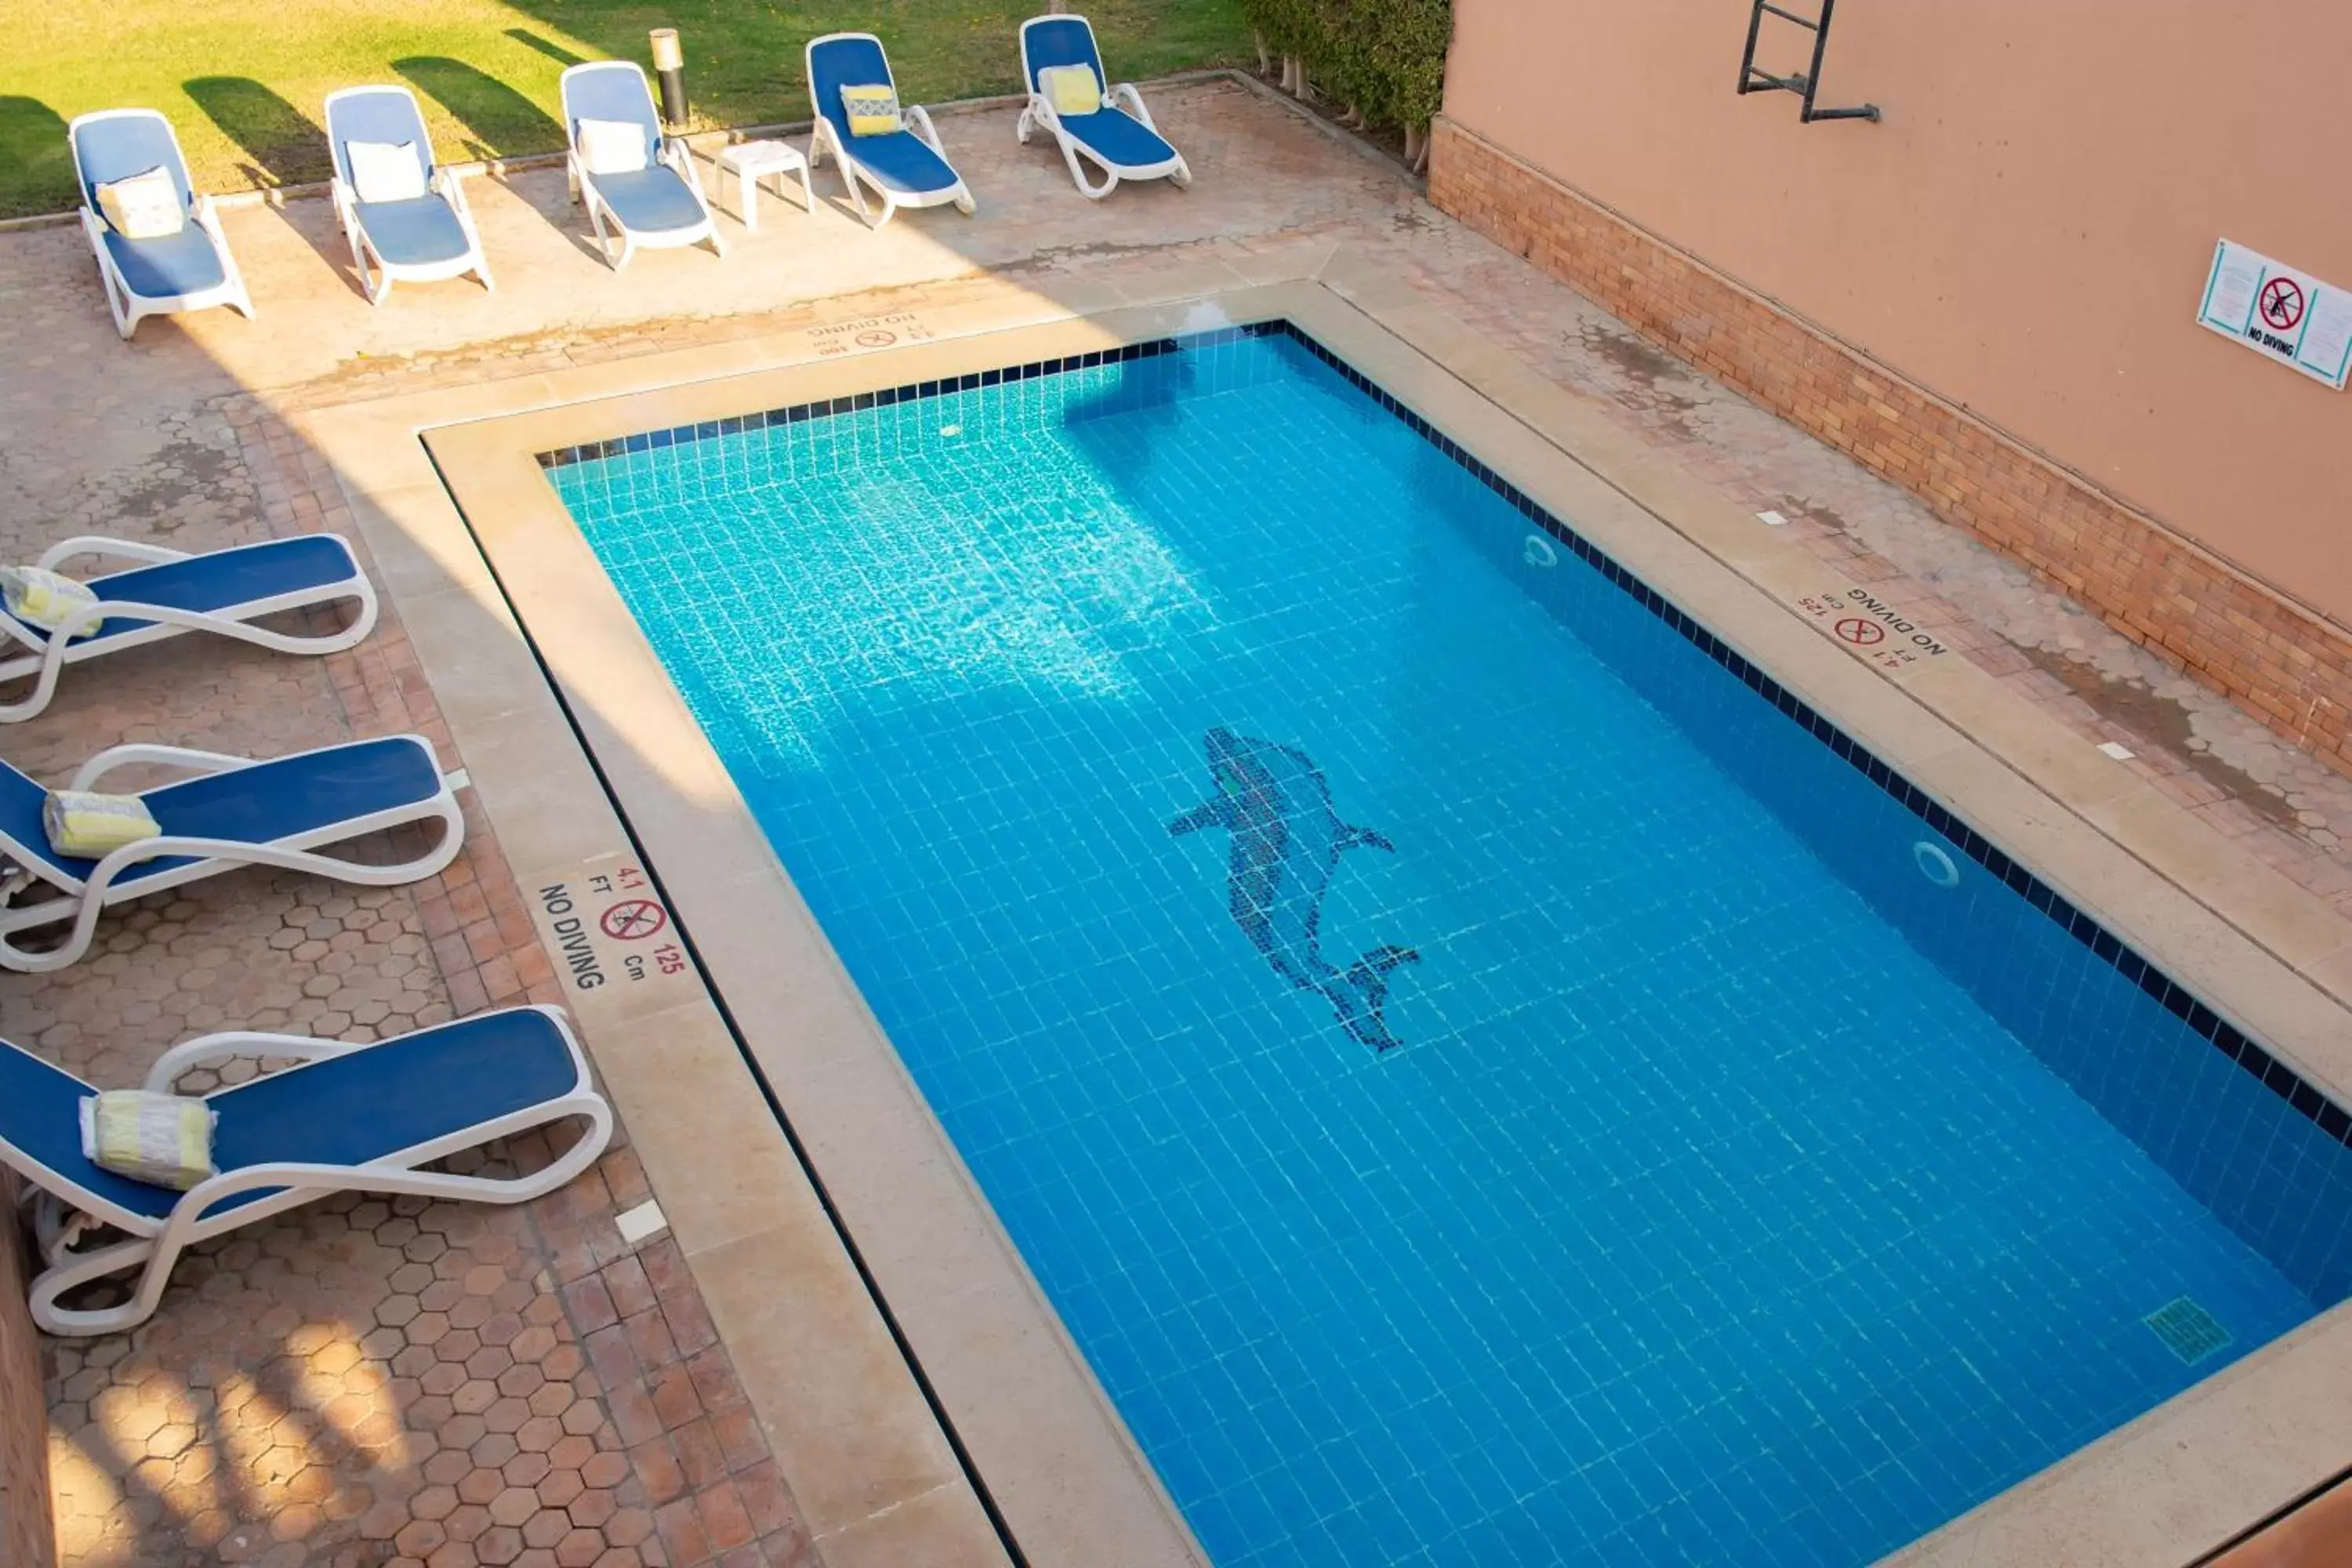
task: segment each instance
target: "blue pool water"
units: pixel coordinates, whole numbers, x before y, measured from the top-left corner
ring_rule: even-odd
[[[2191,1027],[2133,957],[2011,886],[1595,568],[1290,337],[1223,335],[1178,352],[560,464],[549,475],[656,647],[894,1043],[1208,1552],[1223,1568],[1604,1563],[1858,1564],[1901,1544],[2268,1341],[2352,1290],[2352,1152]]]

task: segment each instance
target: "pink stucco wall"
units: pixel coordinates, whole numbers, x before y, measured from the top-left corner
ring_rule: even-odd
[[[1876,101],[1885,121],[1800,124],[1791,94],[1736,95],[1747,0],[1455,0],[1456,30],[1445,107],[1453,119],[2340,620],[2352,624],[2352,393],[2334,392],[2193,323],[2215,240],[2223,236],[2352,289],[2352,5],[2309,0],[1841,0],[1823,76],[1823,105]],[[1801,68],[1811,35],[1769,19],[1759,63],[1786,75]]]

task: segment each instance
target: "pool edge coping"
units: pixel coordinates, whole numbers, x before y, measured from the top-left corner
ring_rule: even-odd
[[[975,368],[1041,357],[1000,346],[1006,331],[1054,327],[1102,332],[1122,316],[1132,317],[1110,335],[1150,336],[1183,327],[1188,307],[1210,299],[1239,319],[1273,306],[1556,513],[1574,520],[1601,548],[2068,896],[2130,936],[2153,960],[2340,1097],[2346,1064],[2315,1062],[2313,1019],[2330,1015],[2340,1027],[2343,1004],[2310,968],[2344,953],[2344,936],[2258,882],[2246,899],[2239,868],[2223,857],[2218,888],[2196,897],[2200,855],[2160,841],[2183,831],[2217,837],[2178,807],[2176,823],[2134,801],[2131,777],[2117,766],[2110,777],[2063,752],[2050,721],[1972,665],[1897,683],[1857,661],[1790,609],[1790,594],[1822,575],[1819,563],[1771,550],[1772,537],[1727,498],[1685,473],[1663,472],[1655,453],[1636,447],[1560,389],[1435,310],[1403,280],[1322,246],[1311,268],[1294,254],[1288,279],[1252,279],[1221,264],[1176,269],[1135,290],[1171,300],[1075,313],[1007,283],[1012,300],[943,310],[932,353],[961,343],[978,351]],[[397,604],[453,593],[500,621],[503,610],[478,595],[488,576],[472,577],[446,527],[456,517],[430,468],[421,477],[395,448],[419,455],[415,432],[436,425],[436,451],[455,440],[446,426],[533,415],[573,417],[583,404],[609,406],[615,398],[694,400],[748,374],[807,375],[855,391],[916,378],[883,367],[909,348],[829,362],[808,357],[804,331],[462,389],[321,410],[299,417],[336,464]],[[2306,1348],[2352,1360],[2352,1337],[2341,1310],[2324,1315],[1903,1550],[1905,1561],[1942,1562],[1941,1542],[1958,1542],[2046,1512],[2048,1494],[2129,1450],[2148,1433],[2202,1412],[2229,1389],[2276,1383],[2264,1370]],[[471,766],[475,742],[498,751],[496,714],[451,712],[450,725]],[[2179,1521],[2183,1533],[2209,1529],[2217,1542],[2262,1510],[2221,1499],[2217,1509],[2228,1521]],[[2299,972],[2314,995],[2280,1006],[2273,988],[2279,968]],[[497,766],[483,798],[503,843],[509,826],[498,805]],[[2352,1431],[2331,1437],[2330,1458],[2309,1463],[2331,1471],[2352,1448]],[[652,416],[621,420],[631,430],[693,421]],[[735,411],[772,405],[761,399],[726,395]],[[1593,507],[1616,514],[1607,528],[1587,528]],[[2266,1481],[2282,1500],[2297,1489],[2287,1478]],[[572,443],[508,440],[509,451]],[[1731,582],[1684,570],[1703,561]],[[2239,1476],[2227,1494],[2242,1498],[2255,1482]],[[479,705],[441,691],[446,710]],[[544,505],[562,510],[532,468]],[[2285,1380],[2290,1390],[2313,1382],[2299,1371]],[[510,623],[496,630],[510,643],[520,635]],[[2129,908],[2145,930],[2111,911]],[[2215,906],[2242,905],[2234,921]],[[655,1186],[676,1206],[658,1170]],[[2284,950],[2315,955],[2296,965]],[[1691,554],[1678,563],[1669,538]],[[713,782],[698,762],[698,787]],[[2134,893],[2155,897],[2147,910]],[[2163,910],[2168,897],[2189,907]]]

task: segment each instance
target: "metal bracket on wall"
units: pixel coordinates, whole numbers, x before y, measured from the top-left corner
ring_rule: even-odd
[[[1744,55],[1738,92],[1744,95],[1755,91],[1785,90],[1798,93],[1801,99],[1801,121],[1854,119],[1878,121],[1880,110],[1873,103],[1854,107],[1822,109],[1816,106],[1815,96],[1829,36],[1835,0],[1821,0],[1818,18],[1808,18],[1765,0],[1754,0]],[[1767,13],[1814,33],[1810,67],[1803,74],[1779,78],[1759,69],[1754,61],[1763,18]]]

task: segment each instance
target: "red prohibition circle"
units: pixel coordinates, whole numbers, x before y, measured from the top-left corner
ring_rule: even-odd
[[[2264,284],[2259,296],[2259,309],[2263,321],[2273,328],[2284,331],[2295,326],[2303,315],[2305,306],[2304,291],[2292,279],[2273,278]]]
[[[600,929],[608,936],[617,940],[630,941],[644,940],[659,932],[667,924],[667,913],[659,904],[648,900],[630,900],[616,903],[606,910],[599,919]]]
[[[1884,641],[1886,636],[1885,628],[1876,622],[1857,617],[1842,619],[1835,624],[1834,631],[1840,638],[1858,647],[1871,647]]]

